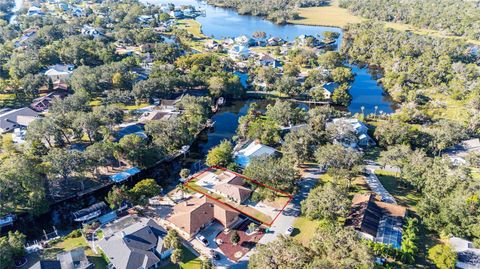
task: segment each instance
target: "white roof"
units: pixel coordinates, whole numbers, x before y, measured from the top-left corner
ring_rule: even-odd
[[[239,151],[238,153],[242,155],[250,158],[254,157],[258,157],[264,155],[268,155],[268,156],[273,154],[277,151],[274,148],[264,145],[258,142],[253,141],[245,148]]]

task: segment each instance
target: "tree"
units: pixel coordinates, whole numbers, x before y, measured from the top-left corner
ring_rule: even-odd
[[[25,247],[24,249],[25,241],[26,236],[18,231],[13,232],[9,231],[7,236],[0,237],[0,268],[5,269],[10,268],[13,264],[15,260],[25,255]]]
[[[182,244],[179,236],[177,231],[174,229],[170,229],[167,234],[164,240],[164,247],[167,249],[181,249]]]
[[[63,180],[67,181],[71,176],[81,174],[85,170],[86,166],[85,158],[81,152],[75,151],[71,151],[64,149],[56,148],[52,148],[44,158],[45,162],[47,162],[48,167],[47,172],[52,176],[61,176]]]
[[[266,117],[274,121],[280,126],[284,126],[295,125],[305,120],[305,114],[303,110],[299,108],[295,108],[295,107],[291,102],[285,101],[277,100],[274,105],[269,104],[266,109]]]
[[[123,158],[131,164],[139,166],[143,166],[148,164],[154,162],[155,158],[149,158],[152,153],[153,149],[148,146],[146,141],[141,137],[135,134],[129,134],[121,138],[118,144],[118,151]]]
[[[180,267],[179,262],[183,261],[182,260],[183,254],[183,250],[182,248],[178,248],[174,250],[173,249],[172,255],[171,253],[170,259],[172,263],[177,264],[179,265],[179,268],[182,268]]]
[[[138,204],[145,205],[148,203],[148,199],[155,196],[159,195],[162,190],[162,189],[157,183],[154,179],[144,179],[139,182],[135,184],[133,188],[129,190],[129,193],[132,197]]]
[[[350,68],[344,67],[337,67],[331,71],[331,75],[333,79],[333,81],[338,83],[340,84],[347,83],[353,80],[354,79],[354,75]]]
[[[438,244],[428,250],[428,258],[437,268],[442,269],[451,269],[455,268],[456,258],[457,260],[457,255],[452,249],[449,245],[442,244]]]
[[[282,145],[282,152],[286,158],[297,164],[313,159],[315,148],[319,145],[326,143],[325,133],[319,132],[315,132],[310,125],[296,130],[293,130],[286,135],[284,143]]]
[[[257,181],[281,190],[285,190],[287,191],[292,189],[296,180],[299,176],[297,172],[292,163],[287,162],[286,160],[280,159],[270,156],[260,156],[252,159],[247,167],[245,168],[244,173],[247,177],[257,180]]]
[[[338,180],[342,179],[346,179],[349,187],[354,176],[361,172],[362,168],[362,154],[354,149],[348,147],[346,148],[341,145],[335,144],[329,144],[319,147],[315,153],[315,157],[318,164],[326,169],[328,174]]]
[[[343,61],[342,57],[341,57],[340,53],[331,51],[329,51],[319,56],[318,61],[318,62],[322,68],[331,69],[333,69],[342,65]]]
[[[374,268],[374,257],[367,246],[360,240],[357,234],[353,229],[332,225],[322,226],[318,229],[310,240],[309,247],[313,253],[313,257],[312,268],[331,268],[335,269],[354,268]]]
[[[120,207],[124,201],[128,200],[129,198],[129,194],[127,188],[123,185],[118,187],[117,186],[113,186],[113,187],[108,193],[106,198],[105,199],[112,209],[116,209]]]
[[[326,31],[322,33],[323,36],[326,41],[330,41],[338,38],[340,34],[337,32],[330,31]]]
[[[413,218],[407,218],[404,226],[404,230],[402,234],[402,241],[401,245],[402,259],[405,263],[412,264],[415,262],[415,257],[418,250],[417,244],[418,238],[418,234],[417,219]]]
[[[235,245],[237,245],[240,241],[240,236],[236,230],[235,229],[230,238],[231,243]]]
[[[341,85],[335,89],[331,98],[333,103],[338,105],[347,106],[349,105],[352,99],[352,97],[349,92],[349,88],[348,84],[343,84]]]
[[[300,243],[295,240],[292,240],[290,237],[280,236],[273,241],[266,244],[257,246],[257,250],[254,254],[250,256],[249,265],[249,269],[278,269],[301,268],[306,268],[311,259],[310,252]]]
[[[214,96],[215,97],[220,97],[225,90],[227,86],[225,80],[222,78],[217,76],[215,77],[211,77],[208,81],[209,91],[210,95]]]
[[[380,145],[384,146],[388,146],[398,144],[410,144],[413,134],[411,127],[407,124],[397,120],[391,120],[377,122],[378,124],[375,129],[374,136],[378,141]]]
[[[209,151],[207,156],[206,163],[207,165],[212,166],[218,165],[219,166],[226,166],[232,161],[233,147],[231,143],[227,140],[223,140],[220,144],[213,148]]]
[[[43,214],[48,208],[48,204],[46,200],[45,185],[45,180],[38,168],[38,163],[35,159],[20,155],[14,154],[10,154],[9,158],[4,159],[0,165],[0,216],[18,212],[20,210],[35,215]]]
[[[320,219],[335,220],[345,215],[348,211],[350,204],[350,199],[348,198],[348,194],[345,189],[330,183],[315,188],[308,194],[307,199],[301,202],[302,213],[311,219]]]

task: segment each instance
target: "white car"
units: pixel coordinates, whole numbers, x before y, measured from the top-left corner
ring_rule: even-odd
[[[292,233],[294,229],[292,226],[289,226],[285,232],[285,233],[287,236],[291,236]]]
[[[207,239],[202,235],[197,235],[196,238],[198,240],[205,246],[208,247],[209,243]]]

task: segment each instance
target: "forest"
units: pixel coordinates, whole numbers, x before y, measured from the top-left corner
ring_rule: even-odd
[[[386,0],[339,0],[340,7],[346,8],[351,12],[356,15],[370,19],[387,22],[395,22],[409,24],[422,28],[437,30],[449,35],[467,37],[476,40],[480,40],[480,16],[479,1],[460,0],[447,0],[443,1],[433,0],[416,0],[408,1]]]

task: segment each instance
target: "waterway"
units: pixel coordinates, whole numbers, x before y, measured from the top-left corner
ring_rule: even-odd
[[[247,15],[239,15],[235,10],[231,9],[216,7],[209,5],[202,1],[192,0],[142,0],[143,2],[153,4],[165,4],[172,3],[177,6],[182,5],[191,5],[198,9],[205,10],[206,16],[197,17],[196,20],[202,24],[202,31],[205,35],[218,38],[236,37],[242,35],[251,36],[254,32],[261,31],[265,32],[269,36],[275,36],[290,41],[303,34],[307,35],[320,36],[326,31],[332,31],[340,34],[336,46],[340,48],[343,35],[342,29],[334,27],[312,26],[287,24],[285,25],[278,25],[259,17]],[[352,101],[348,109],[352,114],[359,113],[363,113],[368,114],[377,112],[390,113],[394,112],[394,104],[388,96],[384,95],[384,91],[378,83],[376,74],[367,68],[363,68],[353,65],[351,67],[356,76],[351,86],[350,93],[352,96]]]
[[[334,31],[341,34],[337,45],[341,45],[342,29],[329,27],[294,25],[277,25],[261,18],[252,16],[240,15],[234,10],[214,7],[194,0],[142,0],[149,3],[159,4],[172,2],[177,5],[191,5],[201,8],[206,11],[206,16],[196,18],[202,25],[203,34],[217,38],[234,37],[241,35],[251,35],[257,31],[263,31],[269,36],[276,36],[290,41],[302,34],[321,36],[324,31]],[[183,160],[153,169],[147,174],[151,177],[161,179],[178,176],[178,170],[183,167],[195,168],[194,164],[202,161],[210,149],[217,145],[224,139],[232,140],[238,126],[238,119],[247,113],[249,105],[255,100],[229,102],[228,106],[223,107],[211,118],[215,123],[214,128],[202,134],[192,146],[189,155]],[[350,90],[352,101],[348,109],[352,114],[364,112],[365,114],[377,112],[391,113],[393,109],[393,104],[390,99],[383,94],[383,90],[376,80],[377,76],[367,68],[361,68],[352,64],[351,69],[357,74]],[[51,227],[59,217],[55,210],[33,221],[38,224],[38,229]],[[84,201],[74,201],[78,203],[89,204],[95,200],[102,200],[108,190],[103,190],[82,199]],[[262,108],[271,101],[257,100]],[[16,7],[21,8],[23,0],[16,0]],[[74,208],[79,206],[64,204],[63,208]],[[28,234],[33,238],[38,232]],[[24,224],[31,225],[31,221]]]

